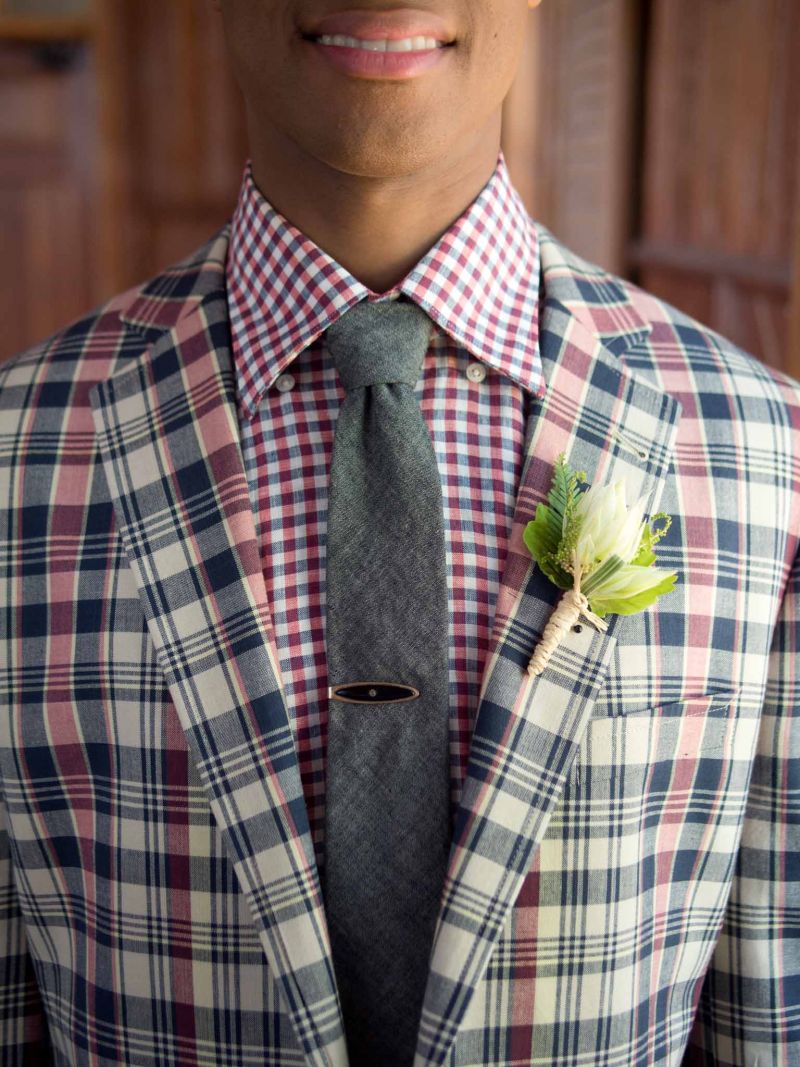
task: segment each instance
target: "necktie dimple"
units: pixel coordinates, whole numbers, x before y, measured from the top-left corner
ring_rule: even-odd
[[[337,417],[331,461],[327,525],[326,642],[329,684],[324,879],[325,906],[352,1067],[411,1067],[452,831],[449,796],[449,622],[442,489],[433,443],[414,391],[429,341],[432,322],[420,306],[400,300],[356,304],[327,330],[325,340],[346,392]]]

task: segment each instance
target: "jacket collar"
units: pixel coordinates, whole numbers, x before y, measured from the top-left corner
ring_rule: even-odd
[[[121,314],[143,335],[143,351],[89,390],[98,444],[120,533],[167,685],[244,895],[248,899],[266,958],[310,1066],[347,1067],[347,1055],[323,902],[265,589],[251,503],[239,444],[224,273],[228,234],[226,226],[206,247],[153,282]],[[546,392],[531,404],[521,479],[481,686],[466,775],[460,797],[423,1004],[414,1067],[445,1063],[562,793],[615,647],[618,616],[608,616],[609,630],[570,633],[541,677],[530,679],[524,670],[559,592],[540,572],[523,543],[523,529],[548,491],[556,458],[561,451],[594,482],[628,476],[632,494],[647,496],[649,513],[658,509],[681,411],[679,402],[626,365],[622,356],[651,330],[616,279],[575,256],[538,223],[544,289],[539,341]]]

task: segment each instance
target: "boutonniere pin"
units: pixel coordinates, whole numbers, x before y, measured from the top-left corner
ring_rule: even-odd
[[[643,521],[644,498],[627,507],[624,481],[582,489],[578,484],[587,482],[585,472],[571,470],[563,452],[557,460],[547,504],[538,504],[534,520],[527,523],[522,539],[545,575],[564,592],[546,625],[539,644],[535,648],[527,669],[530,675],[538,675],[544,670],[553,652],[569,629],[582,617],[604,633],[608,626],[603,617],[609,613],[632,614],[644,609],[674,586],[678,572],[656,569],[653,548],[669,529],[671,517],[660,511],[648,522]],[[656,520],[663,520],[663,527],[655,528]]]

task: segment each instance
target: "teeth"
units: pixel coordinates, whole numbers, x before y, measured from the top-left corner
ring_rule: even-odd
[[[443,42],[427,37],[413,37],[395,40],[364,40],[344,35],[322,35],[316,39],[318,43],[358,48],[370,51],[379,51],[396,52],[422,50],[444,47]]]

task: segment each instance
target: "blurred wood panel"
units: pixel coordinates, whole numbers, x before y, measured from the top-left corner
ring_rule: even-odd
[[[526,35],[516,77],[503,103],[501,143],[510,175],[530,214],[535,214],[542,201],[538,177],[537,152],[540,139],[539,119],[542,108],[541,93],[542,89],[541,60],[542,37],[540,11],[540,7],[536,11],[530,12]]]
[[[90,0],[0,0],[0,16],[18,17],[21,21],[25,19],[34,22],[38,21],[85,17],[89,14]]]
[[[92,50],[80,44],[65,52],[0,39],[0,223],[5,254],[0,259],[0,355],[8,355],[48,335],[99,301],[103,287],[98,250],[98,218],[95,211],[97,143],[94,115],[96,81]]]
[[[615,271],[624,270],[627,243],[633,222],[640,63],[641,7],[639,0],[546,0],[531,13],[525,54],[504,110],[504,148],[513,178],[531,212],[563,240],[589,258]]]
[[[6,41],[13,40],[35,42],[48,41],[81,40],[91,38],[94,26],[91,19],[84,16],[61,16],[54,18],[47,18],[6,14],[0,9],[0,37]]]
[[[798,280],[793,244],[798,204],[800,81],[800,4],[791,0],[650,0],[648,61],[646,67],[642,207],[639,229],[631,244],[631,263],[639,267],[637,281],[701,318],[767,362],[799,374],[798,349],[789,343],[792,308],[796,306]]]
[[[228,65],[221,20],[210,12],[209,5],[191,0],[173,0],[166,6],[159,0],[117,0],[98,4],[98,35],[105,91],[102,123],[106,152],[104,162],[105,185],[110,194],[108,232],[113,245],[107,250],[117,288],[123,288],[151,275],[204,242],[232,214],[247,152],[244,105]]]
[[[793,231],[792,268],[792,282],[789,313],[787,371],[800,380],[800,153],[798,153],[797,164],[797,177],[795,189],[795,207]]]

